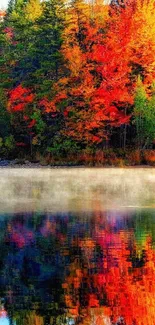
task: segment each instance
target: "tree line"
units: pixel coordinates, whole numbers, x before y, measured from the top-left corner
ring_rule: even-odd
[[[77,155],[80,151],[91,152],[121,148],[121,150],[128,150],[132,147],[141,150],[153,148],[155,136],[155,61],[154,57],[155,47],[155,0],[136,0],[112,1],[109,5],[100,0],[89,2],[81,0],[49,0],[45,1],[35,0],[10,0],[4,20],[0,24],[0,156],[36,156],[36,155],[65,157],[69,154]]]

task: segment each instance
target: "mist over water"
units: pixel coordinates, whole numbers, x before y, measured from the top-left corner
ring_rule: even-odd
[[[155,207],[155,197],[154,193],[155,187],[155,168],[103,168],[75,168],[67,169],[61,168],[55,169],[0,169],[0,190],[1,194],[0,201],[0,210],[5,212],[36,211],[34,210],[45,211],[87,211],[107,209],[121,209],[131,207]]]

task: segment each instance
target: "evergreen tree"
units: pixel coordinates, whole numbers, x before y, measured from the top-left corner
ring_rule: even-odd
[[[145,89],[141,79],[139,75],[138,77],[136,91],[134,105],[134,121],[136,125],[136,132],[137,136],[136,139],[138,147],[140,148],[143,146],[144,140],[144,117],[147,106],[147,99]]]
[[[10,0],[8,4],[7,10],[6,13],[6,17],[7,17],[12,14],[13,11],[15,6],[15,0]]]
[[[155,88],[153,83],[152,88],[152,93],[150,98],[147,98],[146,92],[140,77],[139,77],[137,82],[137,86],[135,98],[134,113],[134,121],[136,125],[137,140],[137,144],[139,148],[146,148],[150,146],[155,138]]]
[[[65,13],[64,4],[62,1],[54,0],[49,0],[43,3],[43,9],[42,14],[35,22],[35,27],[32,34],[33,42],[32,46],[29,46],[28,51],[28,58],[30,61],[30,66],[33,68],[29,75],[29,82],[31,85],[35,85],[35,89],[37,93],[40,98],[47,95],[51,92],[52,85],[56,82],[61,74],[62,58],[62,53],[61,55],[60,50],[62,43],[62,33],[64,26]]]

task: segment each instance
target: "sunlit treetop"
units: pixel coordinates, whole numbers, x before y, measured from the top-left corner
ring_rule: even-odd
[[[42,15],[43,9],[42,5],[41,4],[40,0],[29,0],[29,1],[26,5],[24,9],[26,18],[31,21],[35,21],[37,19]]]

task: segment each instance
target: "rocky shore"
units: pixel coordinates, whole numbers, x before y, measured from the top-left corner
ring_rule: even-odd
[[[21,159],[8,160],[6,159],[0,159],[0,168],[57,168],[62,167],[66,168],[73,167],[71,168],[75,167],[78,168],[83,167],[87,167],[84,165],[77,165],[73,163],[66,165],[68,164],[62,163],[54,164],[49,164],[45,161],[34,161],[32,162],[27,160]],[[88,167],[90,167],[89,165]]]
[[[119,166],[115,165],[99,165],[101,166],[96,165],[92,166],[93,165],[87,165],[89,166],[82,164],[81,165],[71,164],[73,163],[69,164],[48,164],[45,162],[36,161],[32,162],[27,160],[21,159],[8,160],[6,159],[0,159],[0,168],[63,168],[82,168],[86,167],[93,168],[155,168],[155,166],[149,165],[142,165],[144,164],[134,166],[130,165]]]
[[[35,168],[50,167],[49,165],[42,164],[38,161],[34,162],[31,162],[27,160],[13,159],[15,160],[1,160],[0,158],[0,168]]]

